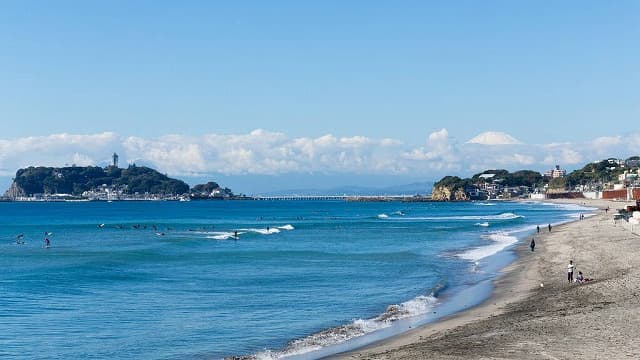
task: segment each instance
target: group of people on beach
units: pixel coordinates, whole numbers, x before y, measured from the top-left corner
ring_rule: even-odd
[[[582,271],[578,271],[578,275],[574,278],[574,270],[576,269],[575,265],[572,260],[569,260],[569,264],[567,266],[567,279],[569,284],[574,282],[580,284],[594,280],[590,278],[585,278]],[[536,245],[535,238],[532,238],[529,244],[531,251],[534,252]],[[548,226],[549,232],[551,232],[552,227],[550,223]],[[580,213],[580,220],[584,219],[584,215]],[[540,226],[537,226],[537,233],[540,233]]]
[[[573,274],[576,267],[572,260],[569,260],[569,264],[567,266],[567,275],[568,283],[573,283],[573,282],[581,284],[593,280],[589,278],[585,278],[582,272],[583,271],[578,271],[578,274],[574,280],[574,278]]]
[[[548,231],[551,232],[552,230],[552,225],[550,224],[548,224]],[[540,234],[540,228],[539,224],[536,228],[538,234],[539,232]]]
[[[536,239],[532,238],[529,245],[532,252],[534,251],[536,245],[535,240]],[[550,224],[548,224],[548,231],[551,232],[552,230],[552,225]],[[540,232],[540,226],[538,225],[537,224],[536,228],[538,235]]]

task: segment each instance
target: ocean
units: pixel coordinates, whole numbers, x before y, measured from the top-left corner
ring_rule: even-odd
[[[515,259],[512,246],[535,235],[537,224],[546,232],[546,226],[574,220],[591,209],[578,206],[527,202],[409,203],[397,202],[293,201],[234,201],[148,202],[68,202],[0,203],[0,358],[58,359],[219,359],[232,356],[271,358],[313,359],[360,346],[477,304],[490,294],[492,282],[499,270]],[[44,248],[44,237],[49,238],[51,246]]]

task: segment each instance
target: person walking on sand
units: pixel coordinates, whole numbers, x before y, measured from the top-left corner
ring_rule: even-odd
[[[539,235],[540,231],[540,227],[541,226],[537,225],[537,232]]]
[[[532,238],[529,246],[530,246],[532,252],[533,252],[536,244],[535,245],[535,240],[536,239]]]
[[[550,224],[548,224],[548,230],[550,233],[552,229],[552,225]]]
[[[572,261],[573,260],[569,260],[569,263],[567,267],[568,281],[568,283],[572,283],[573,281],[573,274],[575,267],[575,266]]]

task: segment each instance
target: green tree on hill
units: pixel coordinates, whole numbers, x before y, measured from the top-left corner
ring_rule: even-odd
[[[544,183],[544,178],[539,172],[528,170],[520,170],[510,174],[508,170],[501,169],[489,170],[473,175],[471,179],[474,183],[484,183],[498,181],[505,186],[521,186],[534,187]],[[482,175],[487,175],[490,174],[495,176],[488,178],[483,178]]]
[[[46,167],[32,167],[18,170],[14,181],[27,195],[63,193],[77,195],[81,195],[83,192],[102,185],[117,185],[126,187],[126,193],[147,193],[168,195],[173,194],[184,194],[189,192],[189,186],[181,180],[174,179],[162,174],[151,168],[131,166],[126,169],[110,167],[106,169],[92,166],[82,167],[73,166],[60,168]]]
[[[624,169],[620,167],[617,163],[612,163],[608,160],[603,160],[598,162],[587,164],[581,169],[576,170],[572,172],[565,177],[567,186],[587,185],[589,184],[609,182],[616,179],[619,174],[623,173]]]

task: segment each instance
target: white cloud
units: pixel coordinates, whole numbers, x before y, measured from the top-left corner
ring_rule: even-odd
[[[456,158],[455,151],[449,140],[449,135],[447,130],[444,128],[428,135],[426,147],[422,147],[406,151],[401,155],[404,159],[418,161],[430,161],[429,165],[430,167],[439,169],[448,167]]]
[[[595,139],[594,139],[592,143],[597,147],[608,147],[618,145],[622,142],[622,137],[620,136],[612,136],[610,137],[599,137]]]
[[[509,154],[501,157],[500,162],[507,165],[521,165],[526,166],[535,164],[535,157],[531,155],[525,155],[516,153],[514,154]]]
[[[117,151],[121,149],[118,137],[115,133],[109,132],[89,135],[78,135],[62,133],[43,136],[34,136],[8,140],[0,138],[0,170],[0,175],[9,176],[14,175],[18,168],[37,165],[48,166],[58,166],[68,164],[88,165],[97,162],[108,161],[113,151]]]
[[[597,155],[605,157],[610,155],[611,151],[615,151],[623,142],[622,136],[612,136],[610,137],[600,137],[595,139],[590,143]]]
[[[568,165],[574,165],[582,163],[586,160],[584,158],[580,153],[575,150],[568,148],[564,148],[552,147],[553,150],[546,155],[542,161],[543,164],[550,166],[559,164]]]
[[[465,176],[470,173],[493,168],[542,170],[557,164],[567,168],[580,166],[584,163],[610,156],[627,156],[640,154],[640,133],[599,138],[582,143],[523,144],[503,133],[488,133],[462,144],[454,143],[446,128],[429,133],[424,144],[417,146],[410,146],[397,139],[376,139],[363,136],[338,137],[331,134],[314,137],[290,137],[283,133],[258,129],[244,134],[208,134],[197,136],[167,135],[156,138],[133,136],[123,137],[111,132],[86,135],[61,134],[0,140],[0,175],[6,176],[13,175],[18,168],[33,165],[60,166],[68,164],[105,166],[110,163],[110,156],[114,151],[120,154],[120,166],[133,162],[154,167],[173,176],[215,174],[239,175],[248,174],[272,175],[293,173],[392,174],[407,174],[435,179],[445,174]],[[485,146],[488,144],[501,144],[501,146]]]
[[[515,138],[510,135],[503,132],[498,132],[488,131],[482,133],[467,141],[468,144],[493,145],[510,145],[521,144],[521,142]]]

